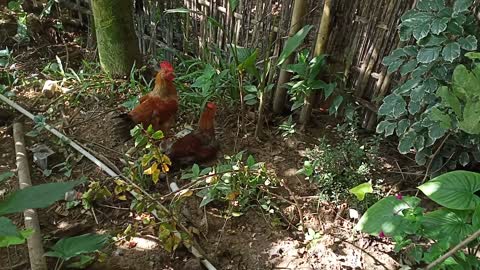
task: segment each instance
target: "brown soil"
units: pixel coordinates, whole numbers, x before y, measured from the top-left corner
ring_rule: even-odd
[[[299,198],[299,206],[304,216],[304,225],[322,234],[315,245],[305,245],[303,233],[285,222],[298,223],[298,214],[295,208],[279,199],[278,203],[287,219],[283,218],[281,224],[271,215],[266,214],[258,208],[253,208],[240,217],[226,219],[222,217],[221,207],[210,206],[205,209],[198,208],[199,199],[195,197],[188,199],[184,207],[189,226],[197,228],[200,232],[196,240],[206,253],[209,260],[219,269],[397,269],[398,265],[392,251],[392,245],[386,241],[353,232],[352,228],[356,221],[348,218],[346,206],[319,202],[314,198],[307,198],[318,193],[317,187],[295,174],[303,162],[301,153],[323,134],[341,143],[341,138],[337,138],[333,129],[336,122],[329,117],[322,115],[316,115],[306,133],[296,136],[294,140],[283,141],[274,126],[267,128],[264,141],[260,143],[253,138],[254,120],[248,117],[246,129],[238,132],[237,113],[221,107],[217,123],[219,137],[224,154],[232,154],[244,150],[253,155],[284,180],[295,196]],[[31,84],[12,89],[16,94],[15,100],[29,110],[38,112],[49,108],[53,110],[47,121],[70,137],[75,139],[112,161],[119,168],[123,167],[119,159],[134,143],[130,141],[125,146],[114,140],[111,132],[112,118],[119,111],[114,109],[126,99],[122,94],[110,94],[117,91],[118,83],[111,88],[106,79],[104,88],[82,90],[81,95],[71,94],[50,99],[41,95],[41,87],[48,76],[39,73],[46,63],[55,61],[55,53],[61,57],[69,54],[70,67],[75,68],[88,52],[69,41],[65,44],[53,44],[49,41],[43,45],[35,44],[37,50],[27,52],[27,47],[15,52],[17,68],[24,78],[31,78],[32,74],[39,74],[36,79],[30,79]],[[130,224],[135,223],[135,216],[129,210],[129,203],[111,199],[97,203],[93,211],[86,211],[78,207],[67,210],[63,201],[38,212],[47,250],[59,237],[76,235],[88,232],[105,232],[115,235],[122,232]],[[107,255],[105,263],[98,263],[88,269],[203,269],[189,252],[182,248],[170,255],[160,247],[154,232],[145,227],[139,237],[128,241],[119,241],[104,250]],[[58,144],[58,140],[47,131],[37,137],[27,139],[28,146],[41,142],[52,148],[56,153],[49,162],[53,164],[61,162],[67,154],[76,156],[71,179],[56,171],[46,178],[34,163],[30,168],[34,184],[63,181],[84,176],[113,189],[113,182],[92,163],[78,154],[75,150]],[[394,172],[413,164],[409,160],[398,156],[394,147],[385,144],[381,150],[384,167],[378,172],[379,178],[385,179],[385,189],[394,191],[407,187],[416,177]],[[15,154],[11,128],[9,124],[0,128],[0,172],[15,170]],[[26,246],[22,245],[0,250],[0,270],[10,265],[17,265],[16,269],[29,269]],[[0,186],[0,199],[18,187],[15,177]],[[196,123],[196,114],[182,112],[177,122],[180,130],[183,123]],[[168,193],[167,184],[161,183],[157,189],[163,194]],[[23,221],[21,215],[10,215],[20,227]],[[283,189],[277,193],[289,199],[289,193]],[[30,120],[25,122],[29,131],[33,125]],[[49,258],[52,269],[55,261]],[[275,119],[274,125],[284,119]]]

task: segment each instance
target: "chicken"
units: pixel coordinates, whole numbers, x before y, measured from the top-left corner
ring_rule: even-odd
[[[210,161],[216,158],[219,146],[215,138],[214,121],[216,110],[216,105],[210,101],[206,106],[200,118],[197,130],[171,143],[163,149],[164,153],[170,158],[174,169],[195,163],[200,164]]]
[[[167,60],[160,63],[160,69],[155,78],[155,84],[154,88],[151,92],[140,98],[140,103],[131,111],[115,117],[120,120],[115,127],[116,132],[120,138],[127,140],[130,139],[130,130],[136,125],[141,123],[145,129],[151,124],[155,131],[160,130],[166,134],[174,124],[176,114],[178,110],[178,95],[173,81],[175,77],[174,70],[171,64]]]

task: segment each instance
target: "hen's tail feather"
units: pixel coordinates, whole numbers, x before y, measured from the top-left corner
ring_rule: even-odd
[[[135,123],[127,113],[122,113],[122,114],[115,116],[114,119],[116,120],[114,124],[113,131],[115,136],[124,142],[125,142],[132,138],[130,134],[130,130],[135,127]]]

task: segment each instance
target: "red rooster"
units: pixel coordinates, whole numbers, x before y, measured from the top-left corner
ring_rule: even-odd
[[[151,92],[140,98],[140,103],[131,111],[115,117],[120,119],[115,128],[118,135],[126,140],[130,139],[130,130],[137,124],[142,124],[145,129],[151,124],[154,130],[161,130],[166,134],[174,124],[176,114],[178,110],[178,95],[173,81],[175,77],[173,66],[167,61],[160,62],[160,69],[155,78],[155,84],[154,88]]]
[[[174,168],[176,168],[195,163],[199,163],[199,164],[210,161],[216,158],[219,146],[215,138],[214,123],[216,109],[216,105],[210,101],[206,106],[200,118],[197,130],[179,139],[167,146],[164,150],[165,153],[170,159]]]

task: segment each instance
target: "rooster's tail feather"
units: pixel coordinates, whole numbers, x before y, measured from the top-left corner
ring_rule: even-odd
[[[115,122],[113,129],[114,135],[115,136],[124,142],[125,142],[132,138],[130,134],[130,130],[135,127],[135,122],[131,119],[130,115],[126,113],[121,114],[114,117],[115,121]]]

